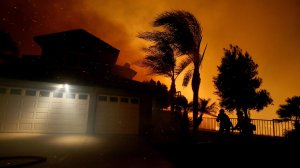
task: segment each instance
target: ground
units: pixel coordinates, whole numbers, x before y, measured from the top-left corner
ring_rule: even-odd
[[[297,156],[293,151],[299,151],[298,145],[286,143],[282,138],[258,137],[244,139],[237,136],[222,137],[212,132],[201,132],[194,139],[184,140],[175,139],[173,135],[162,135],[158,137],[142,137],[134,135],[88,135],[66,134],[52,134],[0,133],[0,167],[10,166],[16,162],[21,162],[21,161],[2,159],[10,156],[39,156],[47,160],[40,163],[34,164],[27,166],[32,168],[47,167],[63,168],[74,167],[99,167],[110,168],[119,167],[128,168],[126,167],[135,168],[152,167],[157,168],[198,167],[205,165],[213,166],[218,165],[234,167],[271,166],[277,166],[282,165],[288,167],[297,163]]]
[[[125,167],[123,168],[132,167],[150,167],[148,168],[157,167],[164,167],[168,168],[175,167],[168,160],[145,142],[144,140],[137,136],[121,135],[95,135],[51,134],[31,134],[21,133],[17,134],[13,133],[0,133],[0,157],[17,156],[39,156],[46,157],[48,161],[28,166],[33,168],[44,167],[66,168],[71,167],[101,167],[106,168]],[[0,167],[12,165],[13,161],[9,163],[2,160],[0,163]]]

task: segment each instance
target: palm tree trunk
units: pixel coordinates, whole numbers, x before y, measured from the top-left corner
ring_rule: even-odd
[[[192,81],[193,98],[193,133],[195,134],[197,132],[198,128],[197,120],[198,114],[198,97],[200,84],[201,78],[200,80],[199,66],[198,64],[198,66],[194,66],[194,69]]]

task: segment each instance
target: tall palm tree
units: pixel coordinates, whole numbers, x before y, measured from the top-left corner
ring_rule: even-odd
[[[186,72],[185,77],[184,75],[183,85],[187,86],[192,77],[193,102],[193,126],[194,134],[197,130],[197,122],[196,122],[198,111],[198,98],[201,79],[199,69],[204,57],[205,52],[207,45],[201,55],[200,53],[200,46],[202,39],[202,29],[198,21],[193,14],[188,12],[179,10],[174,10],[176,11],[166,12],[158,16],[155,20],[153,24],[156,27],[163,27],[165,30],[166,35],[167,33],[167,38],[171,45],[174,49],[179,55],[187,55],[187,59],[180,64],[178,70],[185,69],[188,65],[193,64],[193,69]],[[161,34],[158,31],[157,34]]]
[[[149,48],[144,48],[145,54],[146,52],[146,57],[142,60],[140,65],[149,69],[150,69],[150,75],[159,75],[164,76],[171,79],[170,93],[171,103],[171,111],[174,112],[174,99],[176,91],[176,87],[175,82],[177,78],[184,69],[184,68],[179,69],[176,61],[177,58],[175,54],[174,56],[174,51],[168,40],[168,34],[161,32],[146,32],[139,34],[138,37],[146,40],[154,42],[154,45],[147,47]]]

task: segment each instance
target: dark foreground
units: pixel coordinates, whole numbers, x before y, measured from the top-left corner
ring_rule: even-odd
[[[247,137],[242,137],[238,135],[220,136],[214,132],[200,132],[194,139],[175,141],[167,141],[165,137],[165,141],[157,141],[153,143],[155,148],[168,159],[177,167],[214,167],[218,166],[225,167],[259,167],[263,166],[270,167],[277,167],[279,166],[292,167],[299,165],[299,157],[298,152],[300,148],[299,145],[300,142],[294,141],[294,143],[283,138],[279,138],[259,136]]]
[[[293,167],[299,163],[299,155],[298,157],[299,146],[295,143],[290,143],[281,138],[258,137],[246,138],[242,138],[238,136],[221,137],[213,132],[201,132],[193,138],[187,139],[178,139],[172,135],[165,135],[146,137],[142,137],[130,135],[83,135],[61,134],[0,134],[0,167],[19,167],[14,165],[31,160],[40,159],[40,162],[25,166],[34,168],[39,167],[48,167],[63,168],[74,167],[129,168],[159,168],[194,167],[215,167],[219,166],[226,167],[262,167],[260,166],[275,167],[281,166],[288,167]],[[9,161],[8,157],[14,158]]]

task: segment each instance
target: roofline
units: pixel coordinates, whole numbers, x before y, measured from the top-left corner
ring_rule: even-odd
[[[120,50],[114,47],[110,44],[109,44],[96,36],[89,32],[84,29],[80,29],[81,28],[77,29],[73,29],[65,31],[55,32],[56,33],[51,33],[40,35],[34,36],[33,39],[40,47],[44,46],[41,44],[43,43],[42,40],[44,38],[58,35],[66,33],[77,32],[75,31],[85,33],[91,37],[97,40],[101,43],[103,43],[108,46],[115,50],[116,50],[119,54]]]

